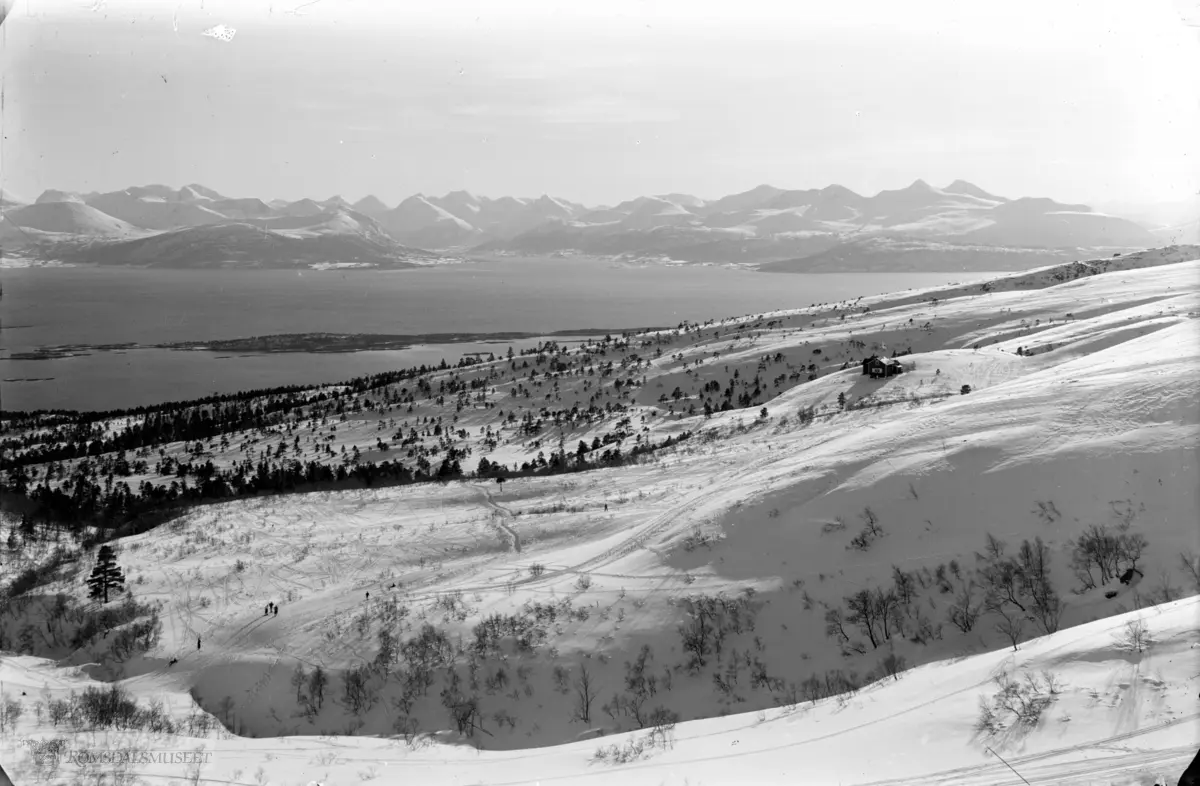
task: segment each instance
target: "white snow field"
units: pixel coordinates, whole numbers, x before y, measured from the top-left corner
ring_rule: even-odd
[[[110,639],[94,635],[69,646],[51,609],[57,592],[84,602],[86,569],[10,601],[0,613],[1,648],[0,691],[24,708],[0,736],[0,760],[15,782],[94,783],[95,768],[34,753],[58,737],[71,749],[205,750],[202,766],[139,761],[124,774],[147,783],[344,784],[349,783],[904,784],[1174,784],[1200,742],[1200,604],[1196,557],[1200,552],[1200,407],[1200,250],[1172,247],[954,286],[717,322],[631,338],[569,371],[538,379],[502,358],[482,395],[506,413],[619,401],[626,408],[601,421],[523,436],[492,408],[465,407],[454,414],[474,457],[510,465],[611,432],[624,417],[650,442],[690,431],[691,438],[630,464],[570,474],[262,496],[196,507],[176,520],[113,544],[134,599],[157,607],[162,629],[147,652],[112,653]],[[158,700],[174,731],[82,729],[50,712],[53,701],[116,682],[143,708]],[[336,426],[296,421],[285,434],[369,455],[386,426],[442,411],[423,401],[414,413],[352,407]],[[283,439],[284,427],[238,436],[203,453],[219,468],[258,455],[251,442]],[[704,416],[704,400],[760,376],[765,404]],[[1124,546],[1106,567],[1073,564],[1080,537],[1098,528]],[[1042,583],[1015,577],[1007,597],[994,577],[1025,544],[1043,562]],[[897,349],[906,371],[880,380],[863,375],[858,360]],[[888,600],[877,612],[853,613],[855,593]],[[598,381],[583,368],[612,361],[614,371]],[[197,447],[176,443],[163,456],[195,455]],[[141,475],[129,484],[170,482],[170,476]],[[323,693],[311,681],[318,666],[328,679]]]
[[[27,714],[0,739],[0,755],[15,783],[137,782],[112,780],[122,770],[146,783],[347,784],[353,783],[492,784],[578,783],[667,784],[800,783],[890,786],[937,784],[1005,786],[1023,783],[1075,785],[1172,783],[1196,753],[1200,716],[1197,705],[1200,599],[1194,597],[1088,623],[1024,643],[1017,653],[1003,650],[928,664],[860,690],[855,696],[679,724],[629,763],[613,765],[594,761],[597,742],[587,741],[534,750],[498,752],[453,745],[412,746],[392,737],[309,736],[254,739],[225,734],[195,737],[116,731],[65,735]],[[980,700],[992,700],[999,675],[1039,677],[1048,673],[1057,682],[1036,728],[1016,724],[991,738],[975,730]],[[96,685],[75,669],[58,669],[38,658],[14,656],[0,662],[4,690],[46,700]],[[79,752],[125,752],[144,758],[170,752],[200,752],[199,766],[159,761],[89,766]],[[130,687],[140,700],[159,699],[179,713],[190,703],[187,694],[135,680]],[[36,743],[63,737],[77,754],[38,764]],[[1124,644],[1131,621],[1144,624],[1148,645],[1139,653]],[[648,731],[606,737],[602,743],[627,748],[652,736]],[[98,771],[107,771],[110,781],[97,780]]]

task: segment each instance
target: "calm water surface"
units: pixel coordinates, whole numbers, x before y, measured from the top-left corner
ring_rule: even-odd
[[[46,360],[9,360],[9,354],[48,346],[171,342],[310,332],[406,334],[519,331],[539,333],[584,328],[620,329],[647,326],[672,326],[685,319],[699,321],[986,277],[987,273],[779,275],[714,267],[622,266],[598,260],[508,259],[404,271],[157,271],[117,268],[33,268],[0,270],[0,407],[7,411],[45,408],[110,409],[274,385],[339,381],[354,376],[447,359],[451,363],[469,351],[505,351],[510,343],[425,346],[396,351],[230,355],[223,353],[161,350],[97,351],[85,356]]]

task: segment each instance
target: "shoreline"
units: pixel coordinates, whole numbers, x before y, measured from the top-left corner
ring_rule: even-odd
[[[411,349],[417,346],[449,345],[469,343],[499,343],[543,338],[552,339],[613,335],[670,329],[663,326],[650,326],[618,329],[588,328],[543,332],[435,333],[425,334],[315,333],[278,334],[207,341],[191,341],[145,344],[134,342],[96,345],[80,344],[49,346],[26,352],[17,352],[1,360],[51,360],[88,355],[99,352],[157,349],[198,352],[235,352],[257,354],[296,353],[346,353]]]

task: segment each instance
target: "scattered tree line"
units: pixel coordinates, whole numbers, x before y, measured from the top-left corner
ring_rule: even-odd
[[[105,655],[120,663],[134,656],[151,650],[158,645],[162,628],[157,606],[138,602],[128,594],[118,603],[98,608],[80,606],[66,594],[58,593],[51,597],[23,599],[20,603],[11,601],[0,610],[0,649],[31,655],[54,658],[93,645],[102,640]],[[41,604],[40,614],[26,616],[23,625],[18,614],[31,603]]]
[[[904,571],[894,566],[891,586],[864,588],[844,598],[842,604],[826,609],[826,634],[839,643],[844,652],[865,653],[868,643],[874,651],[901,637],[919,644],[941,638],[941,626],[928,619],[917,600],[917,589],[934,588],[951,598],[945,619],[963,633],[973,631],[983,613],[990,613],[1000,618],[996,625],[1016,646],[1027,622],[1047,634],[1057,632],[1064,605],[1050,579],[1048,548],[1040,538],[1024,541],[1015,556],[1007,556],[1005,544],[989,534],[984,552],[976,555],[977,566],[972,575],[963,570],[956,560],[938,566],[935,570]]]
[[[161,700],[152,701],[148,706],[140,706],[123,687],[112,683],[107,688],[87,687],[81,692],[71,691],[66,699],[52,699],[47,691],[30,707],[41,717],[46,717],[55,729],[62,726],[76,733],[95,730],[144,731],[156,734],[176,734],[192,737],[206,737],[216,726],[215,718],[205,712],[197,711],[180,721],[166,710]],[[25,708],[22,702],[11,700],[6,693],[0,703],[8,706],[8,721],[15,721]],[[4,724],[0,724],[0,731],[4,731]]]
[[[176,478],[168,486],[144,481],[136,491],[124,482],[114,482],[111,475],[102,483],[91,478],[86,460],[77,467],[68,484],[50,485],[47,481],[25,491],[24,496],[34,505],[33,511],[24,515],[22,528],[31,531],[38,522],[45,530],[65,531],[78,538],[89,524],[107,531],[96,537],[101,540],[134,535],[148,530],[194,505],[231,498],[314,490],[329,490],[450,481],[471,476],[462,469],[459,450],[450,448],[437,468],[419,460],[414,471],[399,461],[331,465],[309,460],[245,461],[220,470],[209,461],[199,465],[179,465]],[[514,468],[482,459],[473,477],[503,479],[561,474],[636,463],[651,453],[668,449],[693,436],[689,431],[654,443],[642,443],[623,454],[617,446],[592,459],[578,452],[570,454],[561,449]],[[14,487],[0,484],[0,490],[17,491]],[[10,532],[10,543],[15,543],[16,534]]]

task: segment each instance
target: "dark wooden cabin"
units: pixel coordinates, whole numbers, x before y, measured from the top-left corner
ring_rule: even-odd
[[[864,360],[862,364],[863,368],[863,374],[873,378],[881,378],[888,377],[903,373],[903,366],[896,358],[882,358],[873,356]]]

